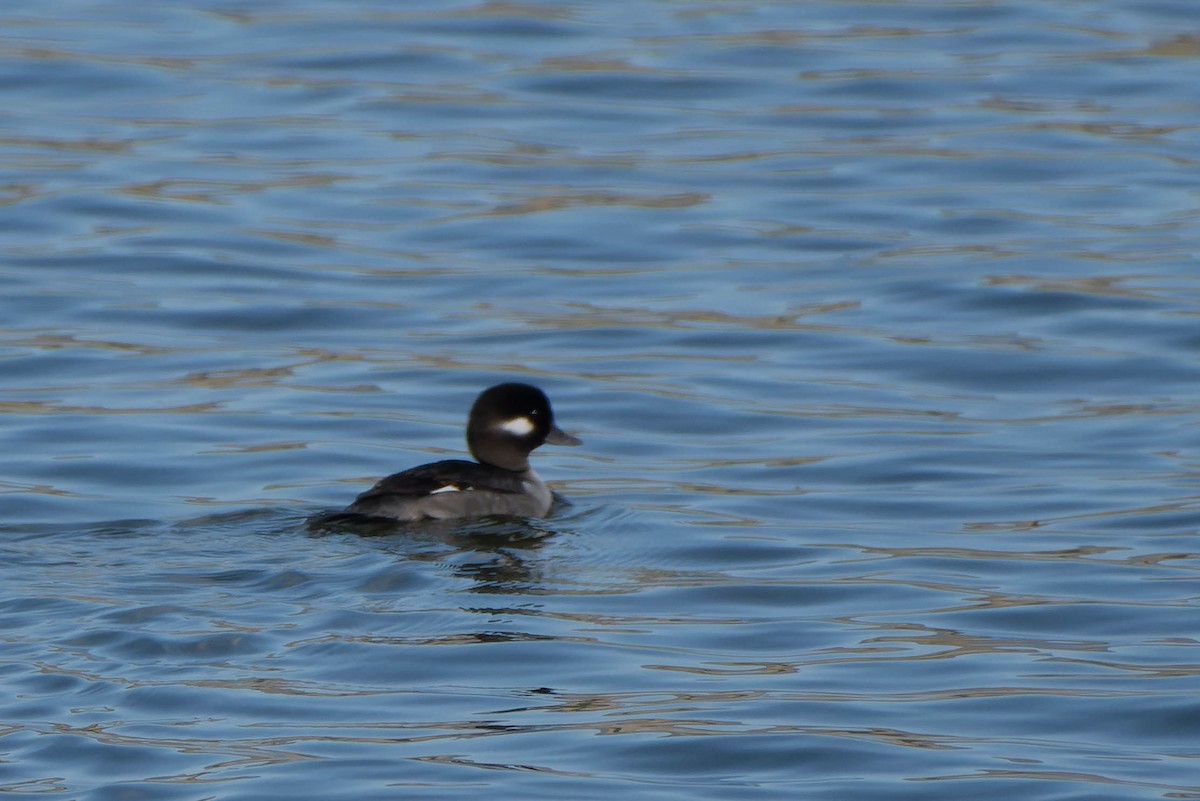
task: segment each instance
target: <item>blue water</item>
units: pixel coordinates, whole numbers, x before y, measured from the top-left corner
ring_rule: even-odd
[[[0,794],[89,801],[336,798],[693,799],[1200,799],[1200,110],[1200,34],[1193,0],[1041,2],[411,2],[15,2],[0,10],[0,666]],[[379,531],[332,530],[310,524],[390,471],[463,453],[463,417],[478,390],[503,379],[541,384],[581,448],[539,450],[535,466],[562,498],[550,519]]]

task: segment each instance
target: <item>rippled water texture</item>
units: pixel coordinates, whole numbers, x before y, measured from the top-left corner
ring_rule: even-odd
[[[72,801],[457,798],[552,799],[1200,799],[1200,274],[1196,262],[1200,200],[1200,21],[1194,0],[748,2],[105,2],[12,0],[0,8],[0,613],[0,793]],[[564,498],[550,519],[376,531],[310,525],[389,471],[462,453],[462,419],[476,392],[496,380],[532,380],[551,393],[560,421],[584,446],[538,452],[537,469]]]

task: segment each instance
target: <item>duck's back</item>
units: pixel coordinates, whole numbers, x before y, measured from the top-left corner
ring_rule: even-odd
[[[540,517],[548,512],[551,500],[550,492],[532,470],[516,472],[464,460],[446,460],[417,467],[386,477],[362,494],[345,510],[350,513],[404,520],[467,518],[492,515]]]

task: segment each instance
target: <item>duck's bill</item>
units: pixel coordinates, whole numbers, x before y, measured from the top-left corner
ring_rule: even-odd
[[[551,444],[558,445],[576,446],[582,444],[582,440],[565,432],[556,426],[554,426],[547,435],[546,442]]]

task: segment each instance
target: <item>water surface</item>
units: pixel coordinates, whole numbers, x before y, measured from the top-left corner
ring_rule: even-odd
[[[56,799],[444,798],[469,793],[521,799],[942,798],[1200,799],[1200,462],[1200,279],[1196,270],[1200,101],[1193,78],[1200,49],[1193,3],[1036,2],[271,3],[242,7],[189,0],[160,7],[113,2],[8,3],[0,13],[0,76],[9,100],[0,123],[0,638],[0,792]],[[478,390],[503,379],[539,383],[584,447],[539,451],[536,467],[563,498],[551,518],[381,531],[312,527],[384,473],[461,453],[463,416]]]

